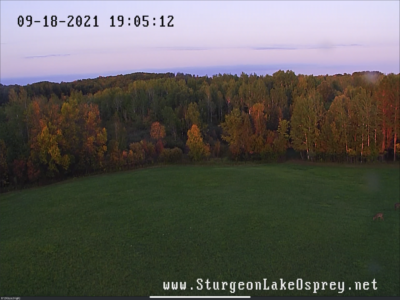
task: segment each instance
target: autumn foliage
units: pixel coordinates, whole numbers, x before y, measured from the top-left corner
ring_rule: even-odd
[[[400,108],[399,99],[400,75],[368,72],[329,76],[296,75],[290,71],[278,71],[271,76],[241,75],[219,75],[211,77],[196,77],[185,74],[155,74],[137,73],[128,75],[57,84],[43,82],[22,87],[0,85],[0,187],[36,182],[43,182],[96,172],[104,172],[138,167],[159,162],[172,163],[189,158],[194,161],[227,156],[233,160],[256,160],[269,161],[284,160],[289,153],[306,160],[358,163],[380,160],[395,160],[399,157],[400,137]]]
[[[202,136],[200,131],[197,125],[193,124],[191,128],[188,132],[187,135],[188,135],[188,139],[186,143],[189,149],[189,155],[193,161],[199,161],[209,156],[210,154],[210,149],[208,145],[204,144]]]

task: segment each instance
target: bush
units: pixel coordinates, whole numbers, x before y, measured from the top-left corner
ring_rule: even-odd
[[[273,151],[272,147],[270,145],[266,145],[261,153],[260,152],[260,157],[262,161],[267,162],[276,162],[278,158],[278,154],[277,153]]]
[[[139,143],[141,144],[143,149],[145,152],[145,158],[146,162],[151,163],[153,163],[155,160],[157,156],[155,145],[151,142],[145,141],[147,140],[143,140]]]
[[[145,152],[141,143],[131,143],[129,147],[130,149],[128,155],[128,164],[131,165],[141,165],[144,163],[145,159]]]
[[[176,147],[172,149],[164,148],[160,156],[160,160],[167,163],[172,163],[177,162],[182,160],[183,154],[182,150],[179,148]]]

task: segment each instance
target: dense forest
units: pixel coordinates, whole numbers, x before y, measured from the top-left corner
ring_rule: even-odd
[[[199,161],[209,159],[271,161],[283,161],[290,152],[305,160],[359,163],[398,159],[400,123],[399,96],[400,74],[385,75],[379,72],[361,72],[350,74],[328,76],[296,75],[291,71],[279,71],[270,76],[218,74],[212,77],[201,77],[178,73],[156,74],[140,73],[58,83],[42,82],[24,86],[0,86],[0,187],[19,186],[29,183],[38,183],[91,173],[103,172],[161,162]]]

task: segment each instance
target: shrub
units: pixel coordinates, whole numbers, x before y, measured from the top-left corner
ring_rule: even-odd
[[[141,143],[131,143],[129,147],[130,149],[128,155],[128,164],[131,165],[140,165],[144,163],[145,159],[145,152]]]
[[[179,148],[176,147],[172,149],[164,148],[160,156],[160,160],[167,163],[173,163],[182,160],[183,154],[182,150]]]
[[[140,143],[142,146],[145,152],[145,160],[148,162],[153,163],[157,155],[156,154],[156,150],[154,144],[145,140],[142,140]]]

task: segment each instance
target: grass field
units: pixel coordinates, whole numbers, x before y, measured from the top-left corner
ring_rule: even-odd
[[[282,296],[366,296],[400,296],[400,245],[399,230],[400,210],[394,211],[394,203],[399,201],[399,167],[303,165],[294,163],[281,164],[230,166],[168,166],[75,179],[49,186],[8,193],[0,195],[0,296],[78,296],[223,295]],[[232,294],[228,285],[224,291],[206,290],[205,282],[201,291],[198,278],[212,282],[225,282],[261,282],[267,277],[267,286],[276,280],[280,289],[280,279],[286,282],[286,290],[237,290]],[[311,282],[345,282],[345,292],[326,289],[313,294],[313,284],[310,290],[288,290],[288,282],[299,278]],[[163,291],[163,281],[187,282],[187,291]],[[354,282],[370,282],[369,291],[355,291]],[[384,221],[371,221],[376,212],[384,213]],[[377,290],[373,290],[372,282],[375,278]]]

